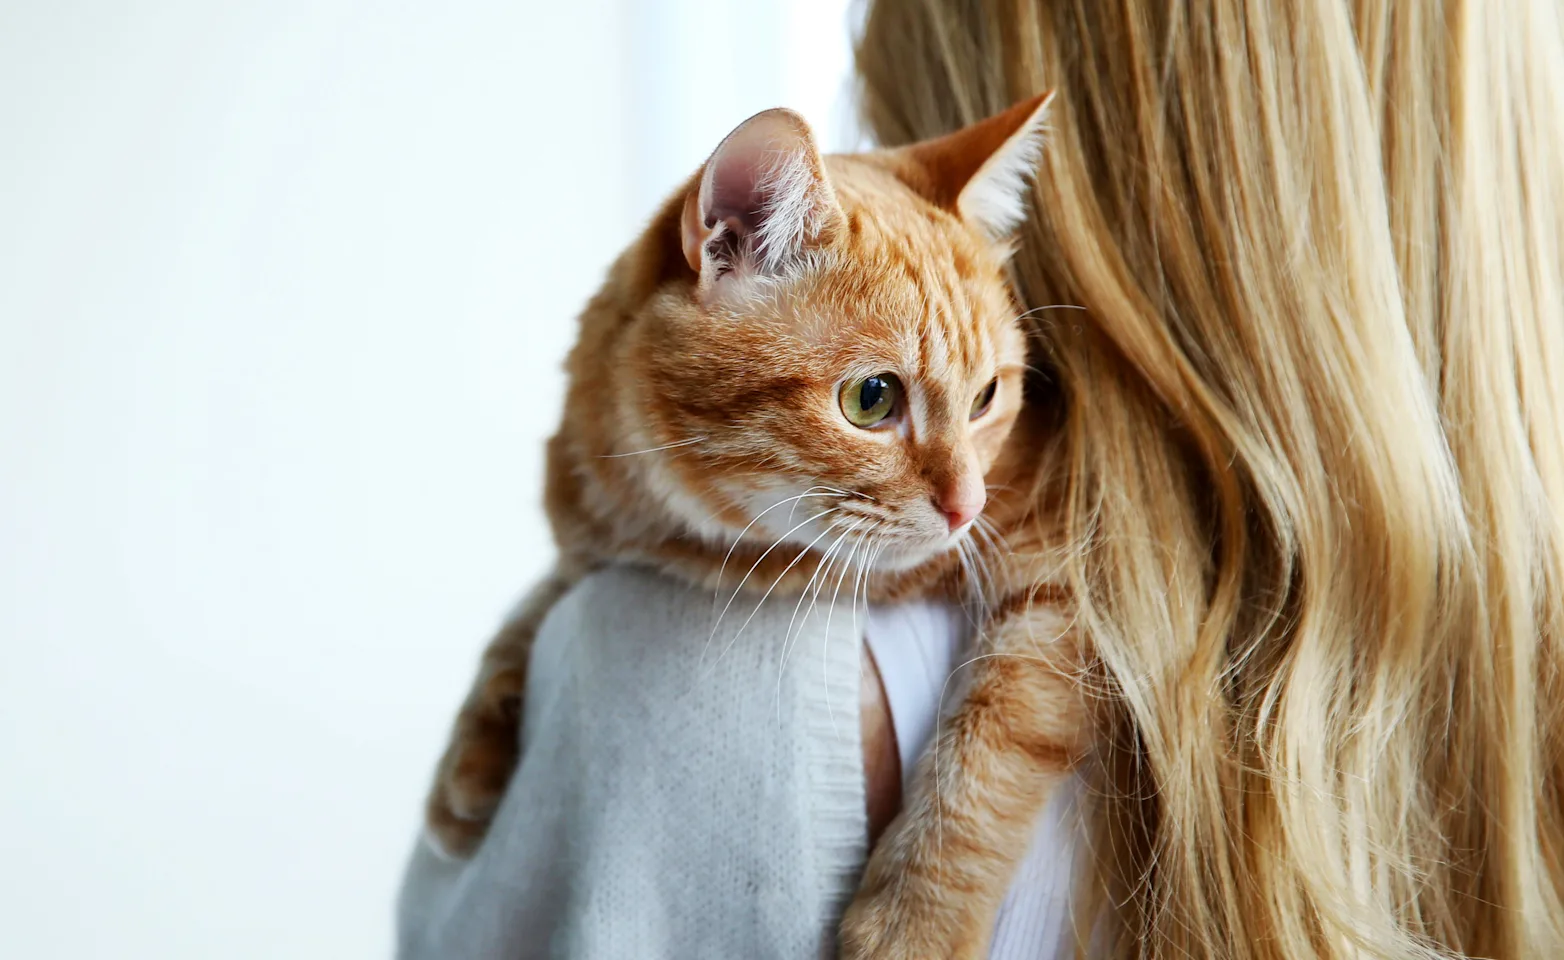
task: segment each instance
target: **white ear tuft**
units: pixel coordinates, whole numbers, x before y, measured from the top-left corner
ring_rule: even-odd
[[[964,219],[981,229],[992,239],[1001,240],[1011,235],[1026,217],[1026,200],[1044,144],[1046,114],[1054,94],[1049,92],[1036,106],[1021,124],[986,160],[961,190],[956,201],[957,210]]]
[[[754,253],[759,271],[768,274],[781,273],[816,231],[821,213],[815,195],[815,172],[805,151],[777,150],[772,155],[771,163],[759,169],[753,189],[759,208],[753,221]]]
[[[682,223],[684,252],[689,263],[700,275],[698,289],[703,296],[711,293],[722,278],[784,275],[811,244],[827,235],[841,213],[808,125],[794,112],[776,108],[751,117],[726,137],[707,161],[697,187],[687,199]]]

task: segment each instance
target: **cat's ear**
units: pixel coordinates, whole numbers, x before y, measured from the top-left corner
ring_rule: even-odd
[[[908,172],[910,185],[924,193],[930,201],[955,213],[993,240],[1006,240],[1026,217],[1026,201],[1042,147],[1048,109],[1054,94],[1050,91],[945,136],[909,146],[902,151],[911,168]]]
[[[681,225],[683,251],[689,264],[699,275],[698,296],[710,296],[724,278],[784,275],[811,246],[827,241],[844,217],[825,172],[824,164],[809,127],[800,115],[785,109],[771,109],[755,115],[728,134],[707,161],[697,184],[686,198]]]

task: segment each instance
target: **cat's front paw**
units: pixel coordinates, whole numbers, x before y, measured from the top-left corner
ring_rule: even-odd
[[[869,864],[857,894],[845,914],[840,929],[840,960],[983,960],[987,955],[993,918],[984,919],[971,892],[944,888],[920,866],[896,854],[894,841],[888,845],[883,840]]]
[[[501,670],[493,674],[459,714],[451,741],[439,765],[426,806],[426,837],[437,852],[450,859],[470,858],[482,841],[518,762],[520,750],[520,707],[525,685],[523,670]]]

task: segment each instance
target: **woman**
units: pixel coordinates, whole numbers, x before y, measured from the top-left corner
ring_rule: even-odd
[[[1036,365],[1053,388],[1032,398],[1061,406],[1064,474],[1037,480],[1074,539],[1069,581],[1098,664],[1089,681],[1105,707],[1105,749],[1082,774],[1090,857],[1074,886],[1073,917],[1094,955],[1157,957],[1564,957],[1564,728],[1560,641],[1564,593],[1564,24],[1544,0],[1489,4],[1411,0],[1150,3],[1145,0],[874,0],[859,49],[865,117],[887,146],[939,134],[1050,86],[1058,91],[1053,133],[1016,263],[1017,291],[1036,325]],[[788,809],[788,796],[843,797],[802,775],[726,814],[728,846],[701,852],[711,870],[682,872],[679,904],[630,901],[644,955],[795,956],[827,932],[856,848],[822,806]],[[514,943],[551,941],[558,954],[621,956],[581,933],[614,924],[591,878],[635,869],[613,856],[596,873],[563,850],[533,847],[525,869],[502,859],[492,835],[473,870],[413,868],[403,904],[404,945],[472,918],[510,876],[547,874],[580,895],[538,910]],[[824,764],[864,764],[871,790],[847,795],[877,811],[896,796],[879,687],[869,681],[862,753],[817,735],[804,686],[779,692],[779,703],[804,704],[777,727],[722,709],[713,729],[746,729],[750,746],[719,754],[733,771],[794,748]],[[600,596],[668,604],[660,626],[614,621],[599,602],[553,631],[583,649],[605,634],[693,631],[698,606],[665,585],[637,583]],[[1001,917],[994,955],[1024,955],[1006,931],[1047,912],[1055,877],[1032,869],[1068,847],[1054,809]],[[776,876],[811,878],[782,911],[728,895],[754,835]],[[909,628],[905,611],[879,611],[868,638],[889,674],[888,649],[951,650],[953,630]],[[891,719],[905,748],[938,698],[935,682],[893,682]],[[605,836],[604,822],[539,831],[510,796],[495,835]],[[534,683],[588,683],[593,703],[634,681],[574,665]],[[596,789],[659,765],[622,752]],[[776,679],[760,659],[724,681],[739,691]],[[826,689],[848,690],[852,659],[824,659]],[[637,734],[652,742],[690,730],[648,715]],[[637,825],[636,836],[679,832],[668,812]],[[571,789],[535,783],[536,803]],[[1068,949],[1032,937],[1025,950]],[[612,750],[599,738],[575,755]]]
[[[1016,270],[1023,303],[1084,305],[1085,313],[1038,313],[1039,357],[1062,386],[1070,473],[1055,486],[1082,544],[1071,577],[1120,735],[1094,778],[1098,904],[1112,905],[1108,955],[1260,957],[1564,957],[1564,747],[1559,692],[1564,593],[1564,30],[1556,4],[1303,0],[1274,3],[882,0],[872,6],[859,57],[866,117],[884,144],[927,137],[1050,85],[1060,102]]]

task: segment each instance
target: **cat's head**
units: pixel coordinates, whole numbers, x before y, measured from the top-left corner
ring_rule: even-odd
[[[688,280],[664,287],[637,342],[637,408],[622,450],[665,447],[640,463],[653,490],[697,534],[719,541],[736,539],[849,551],[883,569],[906,569],[952,547],[970,531],[986,503],[985,477],[1019,411],[1026,346],[1006,277],[1010,235],[1022,218],[1041,139],[1047,97],[1041,97],[948,136],[896,150],[822,158],[803,119],[786,110],[771,110],[747,120],[720,144],[685,197],[678,231]]]

